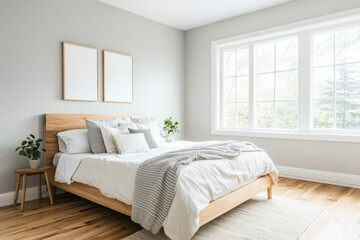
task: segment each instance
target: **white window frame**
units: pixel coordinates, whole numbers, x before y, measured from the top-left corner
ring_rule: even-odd
[[[360,142],[360,130],[326,129],[316,129],[312,128],[311,89],[311,73],[312,63],[310,62],[312,53],[311,36],[315,33],[323,31],[330,31],[353,26],[360,26],[360,8],[295,23],[251,33],[229,38],[218,40],[211,42],[212,92],[212,134],[219,135],[245,136],[250,137],[278,138],[329,141],[352,142]],[[256,42],[293,36],[298,35],[299,53],[299,62],[298,69],[299,79],[298,97],[299,109],[299,122],[297,130],[261,129],[254,129],[255,113],[255,99],[254,60],[254,50],[253,46]],[[249,72],[249,83],[250,87],[249,100],[249,128],[227,128],[223,127],[222,118],[222,109],[221,104],[223,104],[222,95],[222,77],[221,66],[222,62],[221,58],[223,49],[232,48],[245,45],[249,46],[250,67]]]

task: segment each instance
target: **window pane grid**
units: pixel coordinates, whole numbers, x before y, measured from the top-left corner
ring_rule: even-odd
[[[223,55],[225,59],[225,67],[224,65],[225,72],[224,76],[225,90],[223,93],[224,95],[225,107],[226,110],[223,116],[224,120],[224,126],[230,127],[243,128],[248,128],[249,102],[249,72],[248,68],[249,60],[248,51],[249,51],[248,47],[240,47],[242,48],[234,49],[229,51],[225,51]]]
[[[256,50],[256,65],[257,89],[256,109],[257,123],[256,128],[277,129],[298,129],[298,83],[297,79],[298,71],[298,67],[293,67],[298,65],[298,58],[297,47],[298,41],[297,37],[292,37],[273,41],[271,44],[268,42],[264,44],[260,43],[255,46]],[[287,58],[292,63],[288,64],[286,60]],[[267,66],[263,66],[260,64],[267,64]],[[271,56],[272,60],[268,57]]]
[[[325,59],[327,54],[333,56],[332,64],[320,65],[322,64],[313,64],[312,70],[313,72],[313,87],[315,86],[314,92],[312,97],[313,101],[313,109],[312,116],[313,128],[319,129],[323,128],[332,129],[349,129],[360,128],[360,60],[359,56],[360,46],[360,28],[356,28],[315,35],[313,38],[314,46],[313,52],[315,52],[313,58],[315,63],[320,62],[316,58]],[[328,41],[323,43],[322,51],[316,49],[316,42],[320,39],[324,39],[325,34]],[[332,79],[328,79],[331,70]],[[331,50],[332,54],[327,53]]]

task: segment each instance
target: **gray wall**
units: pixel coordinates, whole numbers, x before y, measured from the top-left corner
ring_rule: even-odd
[[[187,31],[185,35],[186,56],[185,67],[186,71],[185,80],[185,112],[186,138],[190,140],[225,139],[249,140],[266,150],[276,164],[286,166],[355,174],[360,174],[360,143],[354,143],[328,142],[278,139],[254,138],[211,135],[211,51],[210,47],[211,41],[282,25],[354,8],[360,7],[360,0],[296,0],[295,1],[246,15]]]
[[[39,136],[43,136],[43,113],[146,113],[163,118],[171,115],[186,125],[185,136],[188,140],[228,139],[251,140],[267,151],[276,164],[282,165],[356,174],[360,174],[360,144],[330,142],[270,139],[260,138],[247,138],[211,135],[210,41],[306,19],[360,6],[359,0],[299,0],[272,8],[216,23],[184,32],[146,19],[94,0],[0,0],[0,124],[1,128],[0,141],[0,193],[14,191],[16,177],[12,170],[28,165],[27,160],[15,154],[14,149],[29,132]],[[113,50],[134,56],[135,95],[133,104],[62,101],[62,82],[61,41],[71,42],[96,47],[100,50]],[[102,58],[99,57],[99,98],[102,99]],[[35,185],[35,179],[30,179],[30,187]]]
[[[1,128],[0,141],[0,193],[14,191],[16,178],[14,171],[16,168],[28,166],[27,160],[17,155],[14,150],[22,139],[29,133],[33,133],[39,136],[43,136],[43,113],[115,113],[119,114],[138,113],[150,114],[162,118],[171,116],[183,123],[184,43],[184,32],[146,19],[94,0],[0,0],[0,124]],[[110,50],[128,54],[134,56],[134,102],[130,104],[95,102],[62,101],[62,52],[61,41],[76,43],[96,47],[100,50]],[[102,99],[102,58],[99,57],[99,98]],[[36,181],[30,177],[28,187],[34,186]]]

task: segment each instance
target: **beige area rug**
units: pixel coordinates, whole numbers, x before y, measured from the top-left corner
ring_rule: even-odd
[[[295,240],[299,238],[321,213],[324,208],[322,206],[303,201],[295,200],[282,197],[275,197],[271,200],[267,200],[265,194],[260,194],[244,203],[200,228],[192,239],[195,240],[223,240],[227,239],[246,240]],[[157,237],[145,230],[141,230],[125,238],[127,240],[170,240],[163,232]]]

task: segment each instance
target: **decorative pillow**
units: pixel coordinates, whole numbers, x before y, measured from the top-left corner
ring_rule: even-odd
[[[105,146],[107,153],[118,153],[116,146],[113,139],[112,134],[122,133],[124,134],[129,132],[128,128],[135,127],[136,129],[136,124],[134,123],[128,123],[124,124],[118,124],[121,126],[117,128],[108,127],[100,124],[100,127]]]
[[[62,152],[67,153],[87,153],[91,152],[91,151],[87,135],[87,130],[85,129],[74,129],[76,130],[71,130],[60,132],[57,134],[59,146],[59,150]]]
[[[112,134],[113,137],[117,148],[119,152],[123,154],[130,153],[135,153],[147,151],[149,150],[149,147],[145,139],[145,137],[143,133],[138,133],[134,134]]]
[[[165,139],[161,136],[161,128],[159,126],[155,125],[149,125],[137,124],[137,129],[150,129],[152,135],[158,146],[159,145],[162,143],[164,143]]]
[[[106,149],[105,146],[100,127],[100,124],[105,126],[112,127],[117,127],[120,119],[114,118],[110,119],[103,120],[97,121],[86,119],[85,119],[87,127],[88,133],[88,138],[92,152],[97,154],[100,153],[106,153]]]
[[[157,148],[158,146],[152,135],[152,134],[149,128],[147,129],[134,129],[130,128],[128,129],[130,133],[130,134],[139,133],[143,133],[146,141],[150,149]]]

